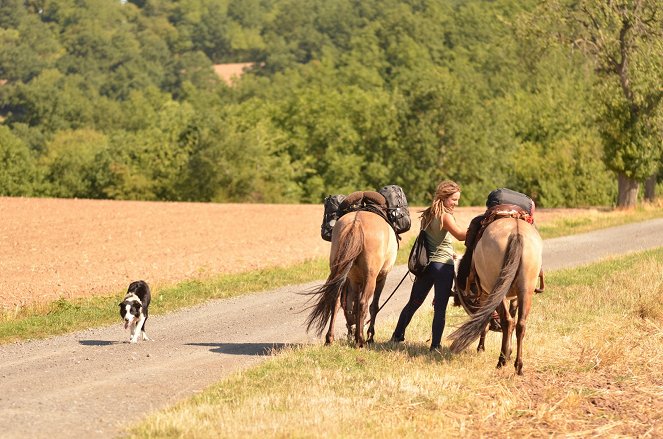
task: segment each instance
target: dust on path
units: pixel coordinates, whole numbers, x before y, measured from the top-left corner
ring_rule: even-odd
[[[0,418],[4,421],[0,436],[15,438],[66,438],[75,435],[104,438],[121,435],[128,424],[139,420],[151,412],[165,407],[194,394],[234,372],[256,364],[286,345],[320,343],[318,339],[306,333],[303,326],[306,314],[301,312],[307,299],[301,294],[320,282],[315,282],[232,299],[213,301],[203,305],[162,316],[150,317],[148,334],[156,341],[133,344],[126,343],[128,336],[120,324],[74,333],[45,340],[0,346]],[[575,236],[546,240],[544,244],[544,265],[548,271],[583,264],[615,254],[663,246],[663,218]],[[380,314],[376,327],[398,312],[408,298],[411,280],[407,279]],[[391,292],[407,270],[404,266],[397,266],[390,275],[384,292]],[[554,286],[548,284],[546,294],[554,294]]]

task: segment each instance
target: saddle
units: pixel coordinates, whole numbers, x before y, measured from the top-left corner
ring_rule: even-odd
[[[343,214],[358,210],[363,210],[376,209],[384,212],[387,208],[387,203],[385,197],[381,194],[375,191],[357,191],[347,195],[338,208]]]
[[[531,224],[534,222],[532,215],[530,214],[520,206],[513,204],[501,204],[487,209],[481,222],[481,226],[477,233],[477,236],[474,245],[474,247],[481,237],[486,227],[497,219],[506,218],[514,218],[523,220]]]
[[[388,214],[388,206],[386,198],[378,192],[374,191],[357,191],[348,195],[341,203],[339,207],[339,217],[351,212],[363,210],[364,211],[369,211],[382,217],[394,230],[398,242],[402,239],[392,223],[389,219]]]

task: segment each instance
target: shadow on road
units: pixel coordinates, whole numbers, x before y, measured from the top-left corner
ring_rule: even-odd
[[[288,347],[293,347],[297,346],[296,344],[276,343],[188,343],[185,345],[194,346],[212,347],[211,352],[234,355],[248,355],[267,356],[275,354]]]
[[[122,343],[118,341],[104,340],[79,340],[79,344],[86,346],[105,346],[117,344],[118,344]]]

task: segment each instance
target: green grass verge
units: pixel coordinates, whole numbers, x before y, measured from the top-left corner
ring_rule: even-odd
[[[635,209],[629,210],[597,210],[588,212],[581,215],[570,216],[557,219],[553,221],[542,223],[537,223],[537,227],[542,237],[546,239],[575,234],[642,221],[663,217],[663,207],[651,205],[642,205]]]

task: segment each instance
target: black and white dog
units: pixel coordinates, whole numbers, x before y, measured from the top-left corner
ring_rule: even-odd
[[[119,304],[121,317],[124,321],[125,325],[125,329],[131,327],[130,343],[137,343],[139,332],[142,334],[142,340],[150,340],[145,331],[145,324],[148,317],[148,309],[151,298],[150,288],[146,282],[141,280],[132,282],[129,286],[127,293],[123,301]]]

